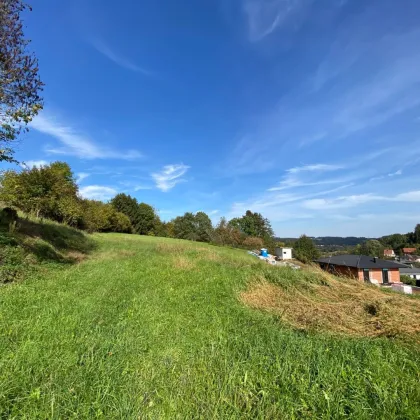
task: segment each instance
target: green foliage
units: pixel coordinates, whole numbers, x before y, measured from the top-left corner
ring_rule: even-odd
[[[197,212],[195,216],[195,225],[197,240],[201,242],[210,242],[212,237],[213,232],[213,228],[211,220],[207,214],[203,212]]]
[[[248,209],[245,215],[240,218],[234,218],[228,223],[233,227],[239,229],[243,233],[248,236],[259,237],[264,239],[273,237],[274,235],[273,230],[270,223],[268,219],[264,218],[260,213],[254,213]]]
[[[43,86],[38,74],[38,62],[35,56],[27,51],[29,42],[24,36],[21,15],[24,11],[30,9],[23,0],[9,0],[0,2],[0,124],[0,161],[15,162],[13,149],[10,143],[16,140],[21,132],[27,131],[27,125],[42,107],[42,100],[39,96]]]
[[[21,280],[24,278],[24,274],[27,269],[25,262],[25,254],[24,249],[20,246],[11,246],[9,245],[0,247],[0,283],[8,283]]]
[[[382,257],[384,254],[384,248],[382,243],[377,240],[370,240],[365,242],[357,248],[356,252],[361,255],[364,255],[376,257]]]
[[[239,247],[243,242],[246,236],[236,227],[232,224],[227,222],[225,218],[222,217],[214,230],[213,234],[213,238],[212,242],[218,245],[235,247]]]
[[[264,243],[262,239],[257,237],[252,237],[250,236],[245,238],[242,244],[246,249],[252,250],[256,249],[260,249],[263,247]]]
[[[107,232],[131,232],[131,224],[129,218],[116,210],[113,206],[96,201],[79,199],[78,194],[78,188],[71,170],[68,164],[61,162],[56,162],[49,165],[22,170],[21,172],[7,171],[1,176],[0,200],[9,205],[17,207],[26,213],[37,217],[46,218],[72,226],[82,228],[92,232],[96,231]]]
[[[43,217],[75,225],[76,226],[82,215],[80,206],[77,197],[77,186],[74,179],[73,174],[68,164],[61,162],[56,162],[49,165],[22,170],[20,173],[10,170],[5,172],[1,178],[0,200],[9,205],[17,207],[27,213],[35,215],[37,217]]]
[[[131,224],[129,218],[125,215],[115,210],[113,206],[99,201],[89,200],[82,200],[83,216],[83,227],[90,232],[117,232],[128,233],[131,229]]]
[[[129,219],[133,228],[134,233],[143,235],[163,233],[160,220],[152,206],[145,203],[138,203],[136,199],[127,194],[119,193],[111,200],[111,204],[117,211],[126,215]]]
[[[320,257],[320,252],[316,247],[312,239],[306,235],[302,235],[298,240],[294,242],[294,246],[293,251],[294,257],[304,263],[308,263]]]
[[[195,217],[193,213],[187,212],[182,216],[178,216],[173,220],[174,230],[174,237],[180,239],[185,239],[195,241],[198,239]]]
[[[411,278],[409,275],[403,275],[403,273],[400,277],[401,282],[408,285],[415,286],[416,286],[416,279]]]
[[[138,217],[136,225],[135,224],[136,233],[143,235],[147,235],[154,232],[155,225],[157,220],[156,219],[157,217],[153,208],[153,207],[145,203],[139,203],[137,211],[137,217]]]

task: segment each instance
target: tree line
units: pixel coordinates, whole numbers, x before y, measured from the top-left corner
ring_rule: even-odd
[[[385,236],[378,239],[369,240],[356,247],[355,252],[359,254],[374,256],[383,256],[385,248],[394,250],[395,254],[400,256],[404,255],[403,248],[415,248],[417,253],[420,254],[420,224],[417,224],[412,232],[408,232],[407,234],[400,234],[398,233]]]
[[[56,162],[39,167],[25,168],[20,171],[10,170],[3,172],[0,177],[0,201],[4,205],[14,207],[30,215],[53,220],[89,232],[117,232],[168,237],[250,249],[265,247],[274,252],[275,243],[273,230],[269,221],[259,213],[248,210],[243,216],[228,221],[223,217],[214,227],[209,216],[203,210],[196,213],[188,212],[167,222],[161,220],[155,208],[147,203],[139,202],[135,198],[123,193],[118,194],[107,203],[84,198],[79,195],[78,186],[70,166],[64,162]]]

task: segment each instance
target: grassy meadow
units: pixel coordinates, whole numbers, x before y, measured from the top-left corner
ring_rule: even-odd
[[[44,258],[44,263],[24,281],[0,286],[0,418],[65,418],[144,419],[227,418],[296,419],[301,418],[420,419],[419,299],[384,292],[359,284],[341,289],[340,281],[322,273],[267,266],[242,251],[169,239],[119,234],[96,234],[86,240],[77,237],[84,251],[67,248],[73,263],[57,264],[54,258]],[[53,235],[43,239],[47,248],[52,246]],[[393,312],[398,322],[392,323]]]

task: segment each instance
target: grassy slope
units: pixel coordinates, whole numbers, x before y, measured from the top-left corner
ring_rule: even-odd
[[[420,418],[420,356],[417,345],[389,339],[341,338],[295,331],[281,324],[276,316],[245,307],[237,297],[263,268],[259,262],[243,252],[165,239],[113,234],[95,236],[100,245],[99,250],[81,264],[51,269],[41,278],[35,278],[19,284],[7,285],[0,289],[0,417],[39,418],[281,418],[416,418]]]

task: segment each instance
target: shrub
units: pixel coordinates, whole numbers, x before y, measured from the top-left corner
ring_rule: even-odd
[[[413,286],[416,286],[416,279],[414,279],[407,275],[401,275],[400,278],[402,283]]]
[[[262,239],[257,237],[246,237],[242,244],[246,249],[251,249],[249,250],[256,249],[260,249],[262,248],[264,244]]]

